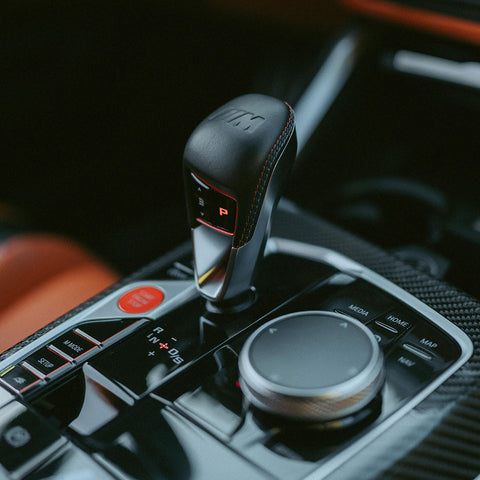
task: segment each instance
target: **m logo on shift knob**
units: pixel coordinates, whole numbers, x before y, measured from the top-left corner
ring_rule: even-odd
[[[220,112],[209,117],[209,120],[220,119],[224,120],[228,124],[234,127],[240,128],[248,133],[252,133],[257,127],[265,121],[265,118],[261,116],[254,113],[248,112],[243,110],[235,109],[227,109]]]

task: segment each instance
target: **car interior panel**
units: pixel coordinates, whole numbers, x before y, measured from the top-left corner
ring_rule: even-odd
[[[480,212],[478,116],[480,112],[480,3],[476,0],[271,0],[260,2],[238,0],[166,1],[90,0],[66,2],[6,0],[0,7],[1,132],[0,219],[0,480],[140,479],[437,480],[478,480],[480,476]]]

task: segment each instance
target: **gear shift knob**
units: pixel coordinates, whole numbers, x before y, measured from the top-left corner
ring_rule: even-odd
[[[262,254],[269,229],[271,215],[279,198],[282,186],[294,162],[296,153],[296,139],[293,109],[287,104],[274,98],[262,95],[251,94],[236,98],[215,111],[198,125],[188,140],[184,152],[184,174],[189,220],[192,231],[195,271],[197,286],[202,295],[215,305],[234,304],[251,291],[257,259]]]

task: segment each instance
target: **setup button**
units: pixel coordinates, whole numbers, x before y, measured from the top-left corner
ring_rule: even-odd
[[[69,362],[66,359],[48,349],[49,348],[44,347],[27,358],[26,361],[30,366],[35,368],[41,373],[45,375],[49,375]]]

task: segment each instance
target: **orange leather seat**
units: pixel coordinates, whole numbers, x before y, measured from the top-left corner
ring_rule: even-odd
[[[4,351],[118,280],[119,275],[75,243],[62,237],[53,235],[28,233],[11,236],[0,244],[0,352]]]

